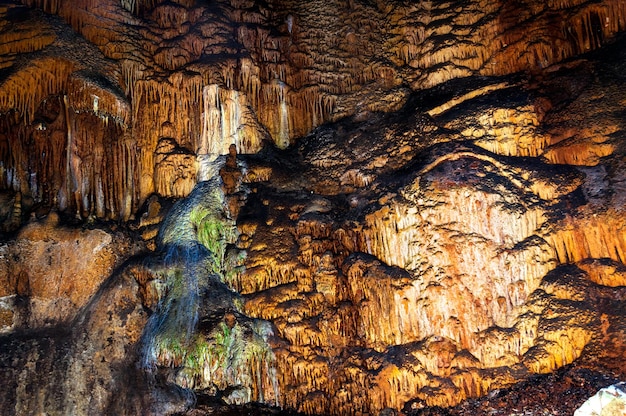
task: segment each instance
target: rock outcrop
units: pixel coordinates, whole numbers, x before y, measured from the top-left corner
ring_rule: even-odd
[[[342,134],[345,125],[325,128],[307,137],[299,148],[304,161],[292,169],[303,170],[308,184],[276,171],[276,183],[252,185],[248,206],[243,206],[239,220],[248,253],[247,268],[233,287],[246,296],[246,313],[272,321],[285,342],[276,355],[285,378],[281,386],[290,407],[313,414],[376,414],[386,409],[418,409],[425,406],[450,406],[538,373],[549,373],[588,354],[598,353],[604,342],[617,343],[618,356],[623,356],[622,342],[623,314],[612,308],[623,299],[624,226],[618,194],[608,192],[608,182],[620,183],[621,173],[612,179],[608,173],[621,171],[621,155],[581,167],[554,164],[549,158],[502,155],[483,149],[482,136],[468,139],[463,129],[450,126],[472,123],[472,116],[466,112],[472,100],[462,108],[452,107],[429,120],[420,119],[420,142],[407,144],[402,125],[392,116],[383,116],[361,131]],[[543,86],[524,93],[556,107],[560,98],[543,95]],[[295,182],[313,194],[292,192]],[[385,145],[371,145],[382,130]],[[600,96],[605,89],[595,82],[590,85]],[[347,177],[367,177],[368,181],[345,181]],[[564,82],[560,75],[552,75],[550,83]],[[414,151],[410,144],[418,148],[418,157],[405,157]],[[480,97],[491,105],[503,101]],[[405,152],[385,152],[402,147]]]

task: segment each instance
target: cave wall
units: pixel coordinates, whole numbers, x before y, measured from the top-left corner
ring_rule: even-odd
[[[572,364],[624,376],[626,321],[623,311],[626,254],[624,117],[626,57],[622,51],[626,9],[624,1],[496,2],[244,1],[49,1],[2,2],[0,9],[0,212],[5,240],[0,245],[0,364],[6,380],[15,380],[0,402],[12,414],[52,411],[103,414],[173,414],[194,407],[193,394],[232,405],[256,401],[310,414],[417,414],[423,407],[448,406]],[[197,291],[197,297],[175,298],[186,290]],[[213,185],[220,175],[225,195]],[[198,323],[184,341],[189,322]]]
[[[494,76],[523,71],[537,71],[569,57],[592,50],[610,41],[624,26],[626,8],[621,1],[587,2],[422,2],[414,4],[399,2],[284,2],[220,1],[212,3],[148,1],[28,1],[23,2],[30,8],[6,1],[2,7],[2,77],[0,107],[2,118],[2,188],[20,193],[27,204],[59,208],[83,217],[130,219],[151,193],[179,197],[188,194],[198,179],[209,175],[207,165],[235,142],[240,153],[256,153],[266,140],[284,148],[323,123],[373,111],[391,111],[399,109],[412,91],[423,90],[453,79],[479,75]]]

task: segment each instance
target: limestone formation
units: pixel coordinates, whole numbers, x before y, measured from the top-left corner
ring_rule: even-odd
[[[443,2],[399,3],[270,1],[264,2],[217,1],[207,5],[191,2],[172,2],[27,0],[23,2],[34,10],[8,1],[2,6],[0,59],[7,72],[1,83],[0,111],[3,115],[3,186],[30,195],[36,202],[103,218],[130,218],[153,191],[169,197],[189,193],[196,167],[192,160],[168,160],[165,168],[157,156],[161,138],[171,138],[184,154],[200,156],[225,154],[233,142],[242,153],[256,153],[267,139],[284,148],[326,121],[372,112],[398,110],[411,92],[473,75],[494,76],[523,71],[536,72],[564,59],[603,46],[625,27],[626,9],[622,1],[530,3],[521,11],[505,2],[474,1],[460,5]],[[534,129],[545,111],[540,101],[512,110],[484,111],[461,133],[482,138],[483,145],[498,152],[532,156],[565,137],[550,138]],[[610,154],[612,145],[604,140],[576,153],[588,159]],[[556,163],[563,161],[562,143],[546,156]],[[539,135],[546,138],[506,145],[520,135],[526,137]],[[611,135],[611,123],[595,129]]]
[[[588,391],[626,379],[626,126],[623,108],[626,101],[626,3],[620,0],[503,1],[225,0],[4,0],[0,5],[0,377],[8,382],[0,395],[1,414],[228,414],[245,412],[323,415],[515,414],[521,402],[535,410],[561,382],[577,392],[571,403],[549,403],[563,414],[581,406]]]

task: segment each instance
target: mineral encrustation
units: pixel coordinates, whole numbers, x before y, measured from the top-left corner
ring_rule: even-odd
[[[0,393],[1,414],[159,415],[254,414],[358,415],[517,414],[524,411],[571,415],[593,392],[626,379],[626,3],[621,0],[425,1],[375,0],[1,0],[0,13],[0,374],[6,384]]]

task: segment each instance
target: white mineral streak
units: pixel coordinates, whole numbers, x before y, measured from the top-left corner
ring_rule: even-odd
[[[218,156],[228,154],[230,144],[236,144],[238,154],[257,153],[261,148],[265,135],[255,118],[250,108],[246,95],[236,90],[221,87],[215,83],[203,87],[202,94],[203,107],[201,116],[202,128],[199,142],[196,147],[196,151],[198,162],[198,181],[210,180],[217,172],[214,163]]]
[[[600,390],[575,411],[574,416],[621,416],[626,415],[626,383],[621,383],[615,384]]]

